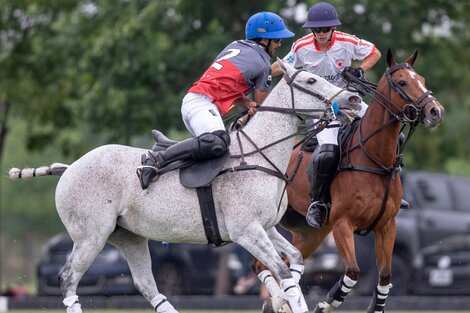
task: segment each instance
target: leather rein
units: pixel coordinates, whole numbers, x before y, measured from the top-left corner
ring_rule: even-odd
[[[352,170],[363,171],[381,175],[387,175],[385,191],[382,203],[381,210],[378,215],[366,230],[355,232],[362,236],[365,236],[374,229],[384,214],[389,194],[391,182],[396,173],[400,171],[400,164],[404,149],[406,144],[411,137],[420,121],[423,119],[423,110],[427,104],[436,99],[431,91],[427,90],[417,100],[412,100],[396,81],[392,79],[391,75],[396,71],[404,68],[408,69],[412,69],[411,65],[407,63],[399,63],[387,68],[385,75],[390,89],[396,92],[406,103],[404,107],[400,107],[391,100],[391,94],[387,97],[377,91],[377,85],[369,82],[363,79],[359,79],[348,73],[345,74],[345,79],[349,85],[356,84],[352,88],[357,89],[357,84],[361,88],[363,92],[374,95],[376,101],[384,107],[388,111],[391,116],[389,120],[373,131],[364,137],[362,130],[363,120],[360,119],[358,132],[359,136],[359,142],[346,150],[346,163],[339,166],[339,170]],[[400,130],[400,132],[408,125],[410,127],[405,141],[397,152],[397,156],[393,165],[389,167],[382,164],[368,152],[365,143],[376,134],[395,121],[400,121],[403,125]],[[377,167],[372,167],[349,164],[349,153],[359,147],[361,150]],[[415,114],[414,118],[408,117],[404,111],[408,108]]]
[[[261,112],[265,111],[296,116],[303,121],[303,117],[312,118],[318,118],[321,120],[314,125],[308,128],[308,135],[304,140],[308,137],[315,135],[328,125],[328,123],[335,119],[335,115],[332,106],[332,100],[345,90],[342,90],[334,95],[329,99],[319,94],[305,88],[294,82],[297,75],[306,70],[300,69],[295,72],[291,77],[286,74],[283,77],[290,88],[291,98],[291,108],[284,108],[265,106],[263,105],[258,107],[257,111]],[[231,155],[230,158],[237,158],[241,159],[240,164],[223,170],[218,174],[249,170],[255,170],[262,171],[268,174],[279,178],[283,180],[285,184],[278,206],[278,212],[287,187],[287,186],[294,178],[303,159],[303,154],[299,154],[296,164],[291,174],[284,173],[267,157],[263,151],[300,134],[305,134],[298,131],[262,147],[258,147],[255,143],[242,128],[236,130],[236,135],[240,150],[240,154],[236,155]],[[326,107],[323,109],[300,109],[295,107],[295,98],[294,93],[295,89],[299,90],[315,97],[325,103]],[[263,166],[246,164],[245,157],[250,156],[255,154],[259,154],[270,164],[272,168],[268,168]],[[247,140],[254,149],[254,150],[245,153],[241,139],[241,135]],[[315,78],[310,78],[309,83],[316,83]],[[321,112],[321,118],[317,117]]]
[[[297,70],[290,78],[286,73],[283,77],[290,88],[291,96],[291,108],[281,108],[261,105],[257,110],[259,112],[267,111],[296,116],[303,121],[303,116],[309,118],[318,118],[318,113],[323,114],[320,118],[321,122],[316,125],[318,127],[309,127],[308,135],[318,133],[331,121],[336,117],[332,108],[332,100],[344,90],[342,90],[329,99],[319,94],[305,88],[296,83],[295,79],[297,75],[305,70],[301,69]],[[254,141],[249,137],[243,129],[236,129],[236,135],[240,150],[240,154],[236,155],[231,155],[230,158],[241,158],[240,165],[225,169],[220,173],[248,170],[260,170],[277,177],[289,183],[294,177],[282,172],[265,154],[263,151],[285,141],[302,133],[297,131],[262,147],[258,147]],[[295,107],[295,97],[294,92],[296,89],[313,96],[325,103],[326,107],[323,109],[300,109]],[[256,165],[248,165],[244,158],[255,154],[259,154],[271,165],[273,169],[268,168]],[[246,153],[241,140],[242,135],[247,140],[254,149]],[[312,84],[316,82],[315,78],[310,78]]]

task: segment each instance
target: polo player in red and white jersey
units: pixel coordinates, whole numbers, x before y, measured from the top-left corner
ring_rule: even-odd
[[[337,31],[336,27],[341,25],[336,9],[330,4],[323,2],[319,2],[311,7],[308,13],[307,21],[302,28],[310,29],[311,33],[299,39],[293,44],[290,52],[284,57],[284,61],[297,68],[302,68],[320,76],[340,87],[347,87],[342,78],[342,73],[346,71],[361,79],[364,73],[375,65],[382,55],[374,44],[364,39],[360,39],[353,35]],[[322,227],[327,220],[329,212],[329,186],[335,174],[339,161],[339,148],[337,139],[339,127],[333,127],[322,130],[317,136],[320,149],[318,156],[312,161],[314,170],[311,189],[311,204],[308,210],[306,218],[309,225],[313,227]],[[279,75],[281,71],[276,61],[272,66],[274,76]],[[362,108],[358,115],[362,118],[367,108],[367,104],[361,102]],[[358,68],[351,67],[353,60],[363,61]],[[332,126],[339,122],[331,122]]]

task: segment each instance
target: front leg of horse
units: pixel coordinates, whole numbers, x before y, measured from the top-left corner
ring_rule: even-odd
[[[273,227],[267,231],[268,236],[273,244],[278,254],[282,256],[285,262],[290,265],[290,271],[296,284],[298,285],[304,271],[303,258],[301,252],[293,246],[277,231],[275,227]],[[286,304],[286,300],[283,296],[282,291],[280,287],[267,268],[257,260],[255,258],[255,270],[260,280],[265,286],[271,296],[271,298],[265,300],[263,307],[263,313],[283,312],[287,312]]]
[[[303,259],[308,257],[315,251],[316,251],[327,235],[331,230],[330,226],[325,226],[319,229],[313,228],[306,224],[304,215],[297,214],[301,216],[300,222],[290,223],[283,223],[282,226],[290,231],[292,235],[292,243],[295,248],[299,250]],[[260,274],[259,277],[261,281],[266,287],[271,297],[271,298],[265,300],[263,307],[263,313],[283,312],[284,311],[282,299],[279,299],[280,289],[277,282],[266,274]],[[298,266],[295,261],[291,262],[290,270],[297,283],[299,283],[304,269],[303,265]],[[262,263],[257,260],[255,260],[254,266],[256,273],[262,273],[266,268]],[[284,241],[284,236],[279,242],[278,252],[285,255],[284,246],[287,246]],[[297,213],[292,211],[290,216]],[[283,219],[286,217],[287,213]]]
[[[261,225],[252,223],[242,234],[232,236],[232,240],[236,242],[246,249],[270,270],[264,271],[259,274],[260,279],[277,284],[274,278],[280,282],[280,290],[276,291],[275,289],[270,290],[280,297],[286,300],[292,313],[304,313],[309,311],[304,297],[299,286],[291,273],[289,268],[280,257],[271,241]],[[271,277],[270,271],[276,277]]]
[[[386,226],[374,232],[375,240],[375,250],[378,270],[379,272],[379,282],[374,292],[372,300],[368,308],[368,313],[383,313],[390,289],[392,288],[391,279],[392,281],[392,259],[394,243],[396,235],[396,223],[394,218],[388,222]]]
[[[359,276],[360,271],[356,260],[355,251],[354,238],[353,231],[350,224],[346,221],[340,221],[332,228],[336,244],[345,264],[345,273],[335,285],[328,292],[326,301],[318,303],[314,310],[314,313],[327,313],[331,312],[340,306],[356,284]]]

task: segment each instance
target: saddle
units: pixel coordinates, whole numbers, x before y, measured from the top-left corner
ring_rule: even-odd
[[[311,184],[313,180],[313,163],[314,157],[315,159],[318,154],[319,149],[317,137],[313,136],[301,146],[301,150],[307,152],[311,152],[312,154],[307,169],[308,177]],[[353,135],[356,128],[359,122],[360,118],[355,118],[351,124],[346,124],[342,125],[339,131],[338,136],[338,144],[341,148],[350,140]]]
[[[228,151],[221,157],[203,161],[195,162],[183,162],[177,165],[171,164],[167,168],[162,168],[162,172],[168,172],[176,169],[180,169],[180,181],[183,186],[190,188],[195,188],[208,185],[218,175],[229,158],[230,154]],[[166,150],[169,147],[177,143],[179,141],[172,140],[167,137],[161,132],[157,130],[152,130],[152,135],[156,143],[152,146],[152,151],[157,152]]]
[[[231,243],[224,241],[221,237],[217,220],[211,182],[221,171],[231,154],[227,151],[222,157],[209,160],[197,162],[192,161],[188,162],[180,162],[170,163],[168,166],[161,169],[163,173],[171,171],[176,169],[180,169],[180,181],[183,186],[196,189],[200,207],[205,234],[209,244],[216,247]],[[177,141],[171,140],[158,130],[152,130],[152,135],[155,141],[151,151],[156,152],[163,151],[177,143]]]
[[[357,127],[357,123],[359,122],[360,118],[355,118],[351,124],[346,124],[341,126],[339,131],[338,138],[338,143],[340,147],[343,147],[345,143],[349,142],[348,141],[352,136],[356,127]],[[301,150],[307,152],[315,152],[318,146],[318,140],[315,135],[301,145]]]

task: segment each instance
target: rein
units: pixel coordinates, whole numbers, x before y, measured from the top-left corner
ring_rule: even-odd
[[[399,106],[392,101],[391,97],[387,97],[377,91],[377,85],[362,79],[357,78],[349,73],[345,73],[345,79],[348,85],[356,84],[360,86],[365,93],[374,95],[376,101],[386,109],[392,117],[378,128],[369,134],[364,139],[362,129],[362,118],[359,127],[359,142],[348,149],[348,153],[359,147],[369,159],[377,165],[380,169],[374,169],[370,172],[386,174],[392,172],[397,168],[398,162],[389,167],[384,166],[380,162],[370,155],[364,145],[369,139],[386,127],[396,121],[400,121],[403,125],[400,131],[403,131],[407,124],[410,126],[406,140],[402,146],[402,150],[413,134],[419,122],[422,111],[427,104],[435,99],[430,90],[428,90],[424,93],[415,101],[411,100],[410,98],[397,82],[394,81],[391,76],[394,72],[400,69],[407,68],[412,69],[411,65],[407,63],[401,63],[393,65],[387,69],[385,74],[390,87],[407,103],[404,108],[411,107],[417,113],[416,118],[411,119],[406,116],[404,109]],[[345,169],[358,168],[348,164]],[[394,113],[393,109],[398,110],[399,114]],[[356,85],[351,87],[357,90]]]
[[[304,120],[302,116],[310,118],[319,118],[321,122],[315,124],[315,127],[311,127],[309,131],[310,136],[315,135],[328,125],[329,122],[335,119],[335,115],[332,106],[332,100],[344,90],[342,90],[329,99],[319,94],[305,88],[294,82],[299,73],[306,70],[301,69],[297,70],[290,78],[286,73],[283,77],[290,88],[291,96],[291,108],[283,108],[268,106],[260,106],[256,111],[263,112],[273,112],[281,114],[293,115],[303,121]],[[244,132],[242,128],[236,129],[236,135],[240,150],[240,155],[231,155],[230,158],[237,158],[241,159],[240,164],[236,166],[222,170],[219,175],[223,173],[250,170],[258,170],[279,178],[283,180],[285,184],[278,207],[279,209],[288,184],[294,179],[303,156],[299,155],[294,169],[291,175],[284,173],[267,157],[263,151],[300,134],[298,130],[294,133],[286,136],[262,147],[258,147],[254,141]],[[299,109],[295,107],[295,101],[294,90],[297,89],[320,100],[326,104],[325,109]],[[248,165],[244,158],[255,154],[260,154],[270,165],[273,169],[257,165]],[[253,151],[245,152],[242,144],[241,135],[247,140],[254,149]],[[315,78],[310,78],[309,83],[316,83]],[[323,113],[320,118],[315,113]]]
[[[311,113],[320,112],[324,114],[319,119],[324,123],[317,123],[315,128],[310,128],[309,134],[311,133],[315,134],[319,132],[331,121],[335,118],[335,115],[332,108],[332,101],[339,93],[335,94],[331,99],[329,99],[319,94],[305,88],[295,83],[295,79],[299,73],[305,71],[304,69],[297,70],[290,78],[286,73],[283,77],[290,88],[291,94],[291,108],[283,108],[267,106],[260,106],[256,111],[263,112],[272,112],[296,116],[301,120],[303,120],[302,116],[306,116],[310,118],[318,118],[318,114],[313,114]],[[297,131],[262,147],[258,147],[248,135],[241,129],[237,129],[236,134],[240,149],[240,154],[229,156],[232,158],[241,158],[240,166],[246,166],[245,157],[259,153],[275,170],[276,174],[274,175],[286,181],[287,182],[292,179],[288,175],[281,172],[269,159],[262,151],[265,150],[298,135],[303,133]],[[327,105],[324,109],[301,109],[295,108],[295,101],[294,90],[297,89],[315,97],[323,102]],[[254,148],[254,150],[249,152],[245,152],[240,138],[242,134]],[[264,171],[264,167],[253,165],[256,169]],[[234,167],[229,171],[236,171],[239,167]],[[313,78],[310,77],[312,84],[317,81]],[[273,170],[268,169],[270,173]]]
[[[347,148],[346,164],[340,165],[339,170],[352,170],[363,171],[381,175],[387,175],[385,190],[380,212],[366,230],[355,232],[363,237],[371,232],[379,222],[385,211],[390,189],[391,180],[400,169],[400,163],[402,154],[406,144],[413,134],[422,116],[422,112],[426,105],[435,99],[430,89],[423,93],[417,100],[413,101],[397,82],[392,79],[391,75],[396,71],[403,68],[412,69],[411,65],[407,63],[399,63],[387,68],[385,75],[390,89],[395,91],[406,103],[403,108],[394,103],[391,99],[391,95],[387,97],[377,91],[377,85],[369,82],[364,79],[357,78],[349,73],[345,73],[345,79],[349,87],[352,83],[358,85],[362,88],[361,92],[375,95],[374,99],[386,109],[392,117],[364,138],[362,128],[363,120],[360,121],[358,130],[358,143]],[[396,121],[400,121],[403,125],[400,129],[400,133],[408,124],[410,127],[405,142],[401,145],[400,149],[397,153],[394,164],[389,167],[384,166],[367,151],[365,144],[368,140],[388,126]],[[349,153],[359,147],[366,157],[379,167],[378,168],[349,164]],[[409,118],[405,112],[406,107],[412,109],[416,114],[415,118]],[[357,86],[350,86],[357,90]],[[399,112],[397,115],[394,110]]]

